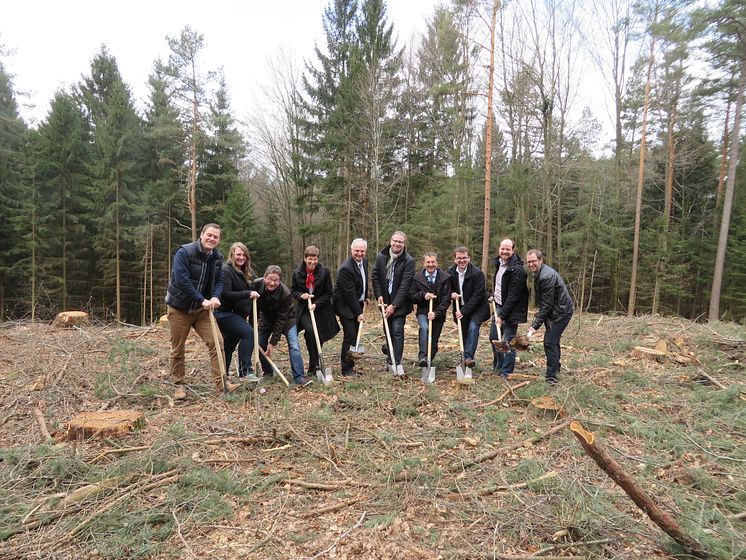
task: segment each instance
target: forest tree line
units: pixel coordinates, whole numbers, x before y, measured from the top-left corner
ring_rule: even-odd
[[[434,11],[423,34],[401,45],[383,0],[331,0],[322,15],[325,37],[301,67],[281,54],[273,57],[274,76],[263,106],[245,123],[234,114],[223,70],[202,67],[206,39],[190,26],[168,40],[169,58],[154,61],[142,109],[122,78],[115,58],[103,45],[79,82],[56,93],[45,118],[32,128],[20,116],[13,81],[0,56],[0,318],[47,318],[64,309],[86,309],[101,319],[147,324],[162,314],[172,255],[178,246],[195,238],[202,223],[217,222],[223,227],[223,252],[235,240],[248,244],[255,271],[273,263],[290,272],[301,260],[305,245],[320,246],[322,262],[334,271],[348,253],[353,237],[367,238],[371,259],[396,228],[408,233],[408,250],[419,260],[424,251],[438,250],[442,267],[450,263],[453,247],[466,244],[476,265],[483,261],[484,208],[489,208],[489,251],[495,254],[501,237],[512,236],[519,254],[537,247],[564,277],[580,310],[674,314],[694,319],[707,318],[722,224],[727,215],[724,271],[715,316],[731,320],[746,319],[746,199],[739,159],[746,64],[746,6],[733,0],[702,8],[687,0],[527,3],[460,0]],[[578,101],[578,90],[605,87],[612,101],[613,138],[603,138],[598,118]],[[589,84],[579,69],[579,57],[595,67],[603,83]],[[486,121],[488,69],[493,73],[492,120]],[[491,131],[491,153],[486,154],[487,130]],[[486,161],[492,170],[485,186]]]

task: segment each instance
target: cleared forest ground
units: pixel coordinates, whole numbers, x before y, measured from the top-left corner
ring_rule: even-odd
[[[544,360],[540,342],[519,354],[521,361],[509,385],[488,371],[491,360],[486,325],[482,329],[474,386],[460,387],[454,381],[458,354],[454,327],[445,325],[434,386],[423,387],[416,364],[416,326],[413,320],[406,326],[408,377],[399,381],[385,371],[378,323],[363,335],[366,354],[361,363],[364,376],[299,391],[267,379],[267,392],[241,390],[224,399],[213,396],[208,380],[206,349],[196,337],[188,343],[187,377],[192,389],[186,402],[174,402],[168,379],[168,327],[139,328],[107,325],[73,328],[14,322],[0,325],[0,558],[318,558],[341,559],[532,558],[689,558],[682,548],[663,533],[586,454],[566,425],[570,418],[581,422],[635,480],[715,558],[746,558],[746,328],[732,324],[702,325],[676,318],[640,317],[634,319],[585,314],[574,317],[564,337],[561,385],[549,389],[540,377]],[[67,423],[79,412],[122,409],[144,412],[146,422],[128,436],[66,441]],[[559,413],[535,408],[530,400],[549,395],[563,408]],[[324,346],[327,360],[338,373],[338,339]],[[665,354],[656,360],[633,349],[657,346]],[[278,366],[289,371],[282,342]]]

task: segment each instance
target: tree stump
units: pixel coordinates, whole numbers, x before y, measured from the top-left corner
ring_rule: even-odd
[[[76,325],[86,325],[90,324],[90,319],[88,313],[81,311],[63,311],[65,312],[58,313],[53,321],[53,326],[60,327],[70,327]]]
[[[135,429],[140,428],[144,425],[144,413],[131,410],[119,410],[115,411],[90,412],[79,414],[69,422],[67,430],[67,440],[82,440],[94,437],[123,437]]]
[[[557,419],[558,417],[562,418],[566,416],[566,413],[560,403],[550,396],[544,396],[540,397],[532,398],[530,405],[553,420]]]
[[[662,351],[650,348],[638,346],[633,349],[632,353],[632,357],[642,359],[651,360],[659,363],[663,363],[666,359],[667,353]]]

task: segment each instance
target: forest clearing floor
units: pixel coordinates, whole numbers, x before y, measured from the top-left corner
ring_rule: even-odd
[[[746,328],[731,323],[699,324],[678,318],[575,315],[563,338],[563,370],[557,387],[543,383],[544,355],[540,339],[520,355],[515,375],[507,382],[492,373],[487,323],[482,327],[473,386],[457,386],[454,373],[459,357],[455,327],[448,321],[442,333],[435,385],[423,386],[417,364],[417,327],[411,315],[406,330],[407,377],[399,380],[385,370],[380,322],[368,322],[362,338],[367,352],[358,365],[365,375],[350,379],[339,376],[339,336],[325,345],[325,355],[336,376],[333,384],[287,389],[277,379],[263,379],[265,391],[241,389],[224,398],[213,395],[206,347],[195,335],[189,338],[187,356],[188,400],[173,401],[174,386],[168,381],[168,326],[136,327],[109,325],[63,328],[28,322],[0,323],[0,558],[293,558],[297,559],[604,558],[628,559],[691,558],[679,544],[662,532],[592,460],[567,427],[569,418],[581,422],[649,495],[716,559],[746,559]],[[123,409],[144,413],[144,422],[127,435],[66,440],[68,421],[81,412]],[[556,413],[531,406],[532,399],[550,395],[562,408]],[[290,376],[284,338],[277,350],[279,368]],[[633,349],[657,347],[657,360]]]

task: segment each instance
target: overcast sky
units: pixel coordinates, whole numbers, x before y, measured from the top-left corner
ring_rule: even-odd
[[[204,71],[224,67],[235,115],[240,118],[248,114],[259,84],[267,81],[267,61],[283,48],[299,62],[313,58],[314,41],[323,45],[322,13],[331,0],[131,0],[125,3],[94,0],[5,0],[0,21],[0,45],[13,53],[3,59],[7,71],[13,75],[16,92],[28,95],[18,97],[22,117],[31,124],[46,117],[50,101],[56,90],[76,83],[90,72],[90,61],[104,43],[116,59],[122,76],[131,89],[140,108],[147,96],[147,78],[157,57],[167,60],[169,51],[165,36],[177,36],[186,24],[204,35],[206,47],[200,55]],[[388,21],[393,23],[399,46],[408,43],[412,35],[423,31],[439,0],[388,0]]]

